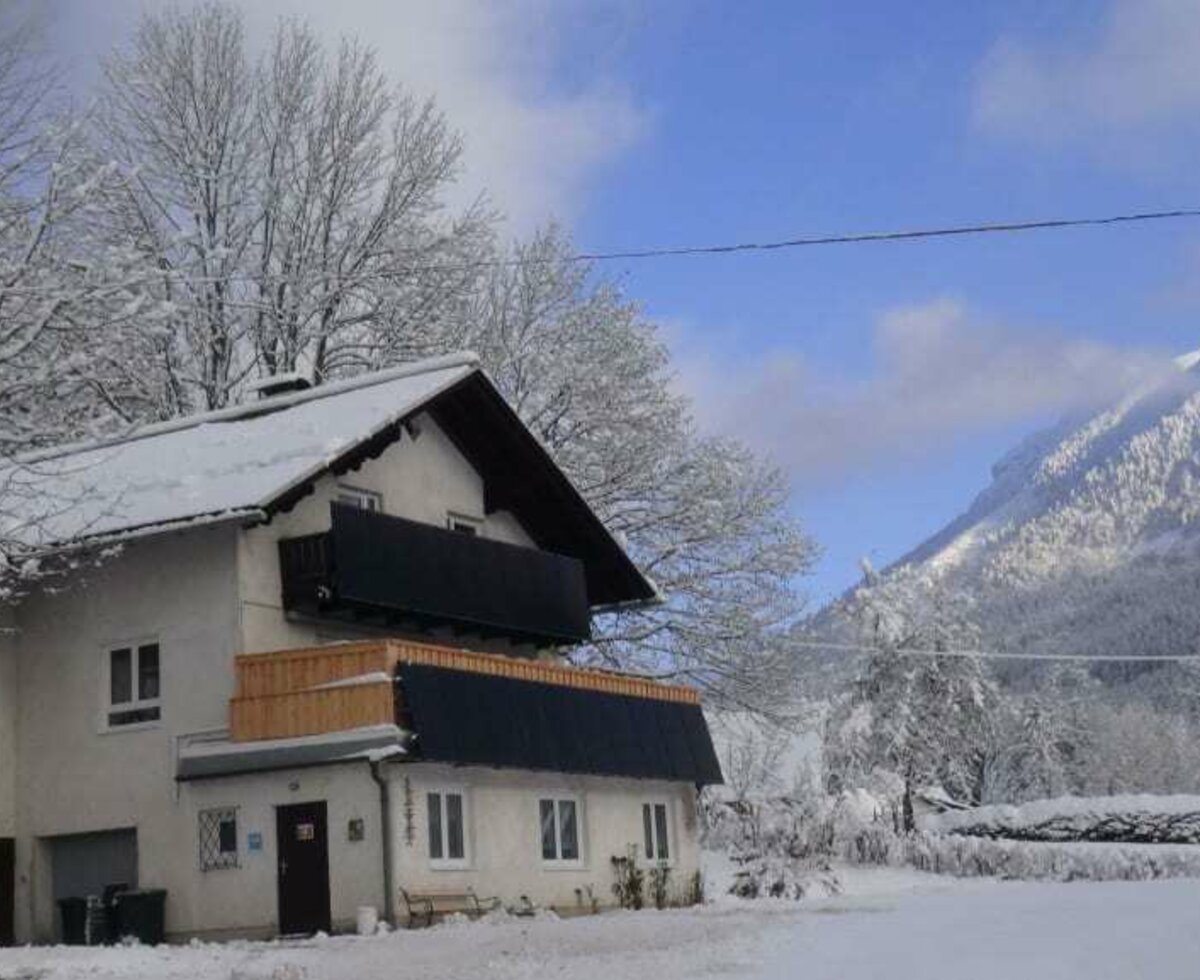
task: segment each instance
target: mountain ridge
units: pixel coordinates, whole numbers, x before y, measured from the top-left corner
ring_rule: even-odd
[[[884,582],[904,574],[924,574],[971,599],[986,641],[1012,650],[1127,655],[1175,655],[1200,651],[1200,352],[1179,357],[1171,376],[1088,416],[1067,419],[1027,437],[993,465],[992,482],[975,497],[965,511],[882,572]]]

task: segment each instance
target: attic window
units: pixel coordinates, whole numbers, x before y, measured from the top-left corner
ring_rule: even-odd
[[[338,484],[336,495],[337,503],[377,513],[382,512],[382,495],[374,491]]]

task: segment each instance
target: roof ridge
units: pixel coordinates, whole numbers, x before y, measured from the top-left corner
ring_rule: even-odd
[[[273,413],[300,404],[413,376],[456,367],[479,367],[479,356],[471,351],[462,351],[406,363],[393,368],[368,373],[284,395],[143,425],[117,436],[63,444],[16,456],[15,461],[21,464],[36,463],[125,444],[211,423],[231,421]]]

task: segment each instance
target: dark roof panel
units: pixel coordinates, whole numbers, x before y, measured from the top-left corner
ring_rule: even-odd
[[[722,783],[720,768],[699,704],[630,696],[411,663],[399,666],[402,697],[416,735],[414,758],[457,764],[679,781],[701,784]]]

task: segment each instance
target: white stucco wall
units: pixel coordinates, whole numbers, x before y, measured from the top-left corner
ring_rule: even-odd
[[[390,773],[393,821],[396,835],[393,852],[395,885],[414,891],[461,891],[470,886],[481,896],[499,896],[506,905],[516,904],[523,894],[539,905],[568,910],[575,907],[588,887],[603,907],[614,904],[612,857],[625,855],[630,845],[642,846],[642,804],[665,801],[669,807],[672,851],[670,889],[678,893],[699,867],[695,789],[688,784],[438,765],[419,763],[393,766]],[[432,866],[429,857],[426,794],[433,790],[465,793],[468,865],[465,870],[443,870]],[[566,867],[542,862],[538,800],[545,798],[575,798],[580,808],[582,858],[578,866]],[[397,913],[405,914],[402,902]]]
[[[168,929],[179,928],[189,914],[180,888],[192,871],[195,832],[178,800],[173,771],[176,735],[226,726],[233,683],[232,659],[237,639],[236,527],[226,526],[156,537],[135,543],[58,594],[30,597],[18,611],[16,642],[21,686],[17,721],[20,752],[16,785],[18,854],[17,921],[19,938],[48,939],[54,932],[55,911],[47,886],[46,849],[34,845],[36,837],[133,827],[137,828],[141,886],[169,888]],[[162,722],[109,731],[104,724],[106,652],[116,644],[154,638],[160,645]]]
[[[366,762],[200,781],[184,785],[181,796],[195,835],[202,809],[238,807],[239,867],[200,872],[197,847],[191,849],[195,871],[187,880],[186,900],[192,914],[189,932],[195,934],[273,936],[278,928],[276,806],[321,801],[327,802],[331,912],[334,929],[353,928],[358,907],[367,905],[383,909],[383,853],[379,786],[371,777]],[[349,841],[349,821],[363,820],[364,838],[360,841]],[[261,834],[262,850],[249,849],[250,834]]]
[[[324,476],[315,483],[314,492],[301,499],[291,511],[275,516],[269,524],[247,530],[239,544],[242,649],[247,652],[262,652],[308,646],[341,639],[357,639],[377,634],[348,626],[285,619],[282,608],[278,540],[328,530],[330,522],[329,504],[335,499],[339,484],[380,494],[384,513],[445,528],[449,512],[481,520],[482,537],[533,548],[532,540],[512,515],[502,511],[485,516],[483,480],[431,418],[421,415],[416,421],[420,434],[416,440],[405,434],[378,457],[339,477]],[[503,643],[491,642],[482,648],[505,647]],[[452,638],[453,645],[464,645],[463,638]]]

